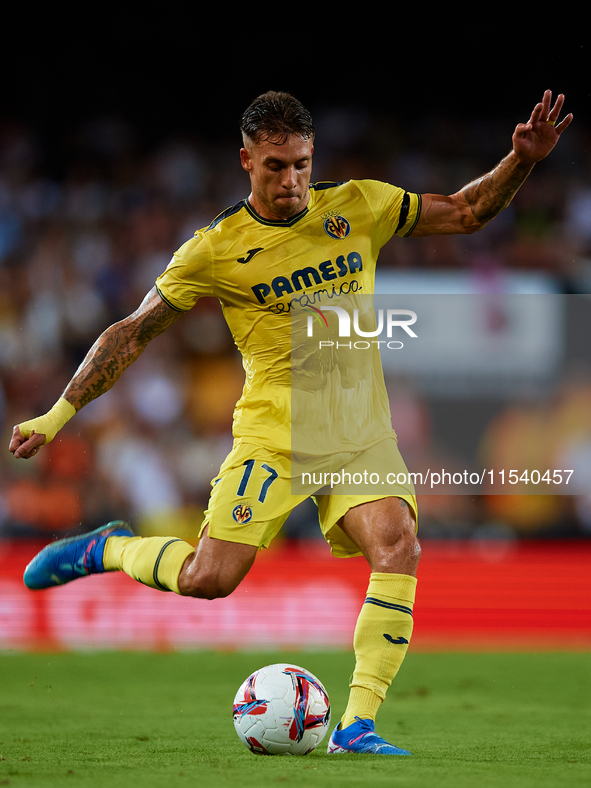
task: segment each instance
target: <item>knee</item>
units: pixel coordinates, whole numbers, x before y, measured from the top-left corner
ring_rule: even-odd
[[[220,541],[205,534],[201,537],[197,550],[186,561],[179,576],[179,590],[182,595],[205,599],[213,599],[226,597],[234,591],[249,571],[254,561],[257,551],[256,546]]]
[[[233,592],[239,583],[230,578],[221,576],[214,572],[202,571],[187,571],[179,577],[179,590],[182,595],[197,598],[210,600],[227,597]]]
[[[396,545],[398,554],[402,557],[412,566],[416,569],[420,560],[421,554],[421,547],[415,532],[405,531],[399,535]]]
[[[421,547],[418,539],[415,533],[405,536],[405,543],[403,549],[407,558],[414,568],[418,567],[421,556]]]
[[[390,573],[415,574],[421,557],[421,549],[419,541],[415,533],[408,530],[403,530],[396,535],[392,542],[382,546],[375,558],[372,569],[378,572]]]

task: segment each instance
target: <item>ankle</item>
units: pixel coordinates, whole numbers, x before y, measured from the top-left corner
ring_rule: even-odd
[[[348,727],[355,721],[355,717],[359,717],[363,719],[368,719],[375,720],[377,712],[382,702],[382,698],[370,689],[359,686],[352,686],[348,704],[341,720],[342,728]]]

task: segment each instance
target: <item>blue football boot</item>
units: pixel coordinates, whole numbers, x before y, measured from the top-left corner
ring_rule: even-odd
[[[374,730],[374,721],[370,719],[363,719],[355,716],[355,722],[343,729],[340,722],[333,732],[329,741],[327,749],[328,754],[358,753],[373,754],[398,755],[408,756],[412,755],[409,751],[395,747],[376,734]]]
[[[111,536],[134,536],[129,526],[124,521],[113,521],[86,534],[59,540],[48,545],[36,555],[26,567],[23,578],[25,585],[30,589],[36,590],[64,584],[72,580],[92,574],[104,572],[103,557],[106,539]]]

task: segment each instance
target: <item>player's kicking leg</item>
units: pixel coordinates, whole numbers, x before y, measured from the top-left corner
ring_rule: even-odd
[[[31,589],[36,590],[64,584],[78,578],[91,574],[104,572],[103,558],[106,541],[110,536],[133,537],[133,533],[127,524],[121,521],[115,521],[85,534],[60,540],[47,545],[26,567],[23,578],[26,586]]]
[[[196,549],[181,539],[170,537],[136,537],[125,522],[116,521],[86,534],[57,541],[45,547],[30,563],[25,570],[23,581],[30,589],[37,590],[63,584],[91,574],[120,570],[143,584],[162,591],[172,591],[182,595],[211,599],[229,595],[246,575],[255,559],[257,547],[210,538],[205,530]]]
[[[360,505],[349,510],[340,523],[341,528],[360,549],[368,561],[372,572],[366,598],[357,622],[354,638],[356,665],[352,679],[349,701],[344,714],[331,736],[328,746],[328,754],[359,753],[410,755],[408,751],[392,745],[375,733],[374,724],[376,713],[405,656],[412,633],[416,575],[420,554],[420,549],[415,533],[415,520],[407,504],[400,498],[387,498]]]
[[[227,596],[238,586],[253,564],[259,547],[268,544],[279,530],[293,507],[306,496],[291,499],[291,465],[289,456],[263,451],[260,447],[239,444],[226,459],[214,484],[206,516],[207,525],[203,530],[197,548],[181,539],[170,537],[136,537],[125,523],[110,524],[89,534],[53,543],[44,549],[31,563],[25,572],[25,583],[31,588],[43,588],[64,583],[91,573],[120,570],[143,584],[162,591],[172,591],[180,595],[209,599]],[[246,489],[255,491],[255,502],[245,503]],[[241,520],[235,513],[243,509],[249,515]],[[208,536],[210,531],[216,533],[216,538]]]

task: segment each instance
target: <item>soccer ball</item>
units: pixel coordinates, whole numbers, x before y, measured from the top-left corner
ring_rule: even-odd
[[[255,754],[273,755],[278,754],[306,755],[314,750],[324,738],[330,723],[330,705],[328,696],[322,683],[310,672],[292,664],[279,663],[264,667],[256,671],[243,682],[235,697],[233,707],[233,720],[236,731],[241,741]]]

